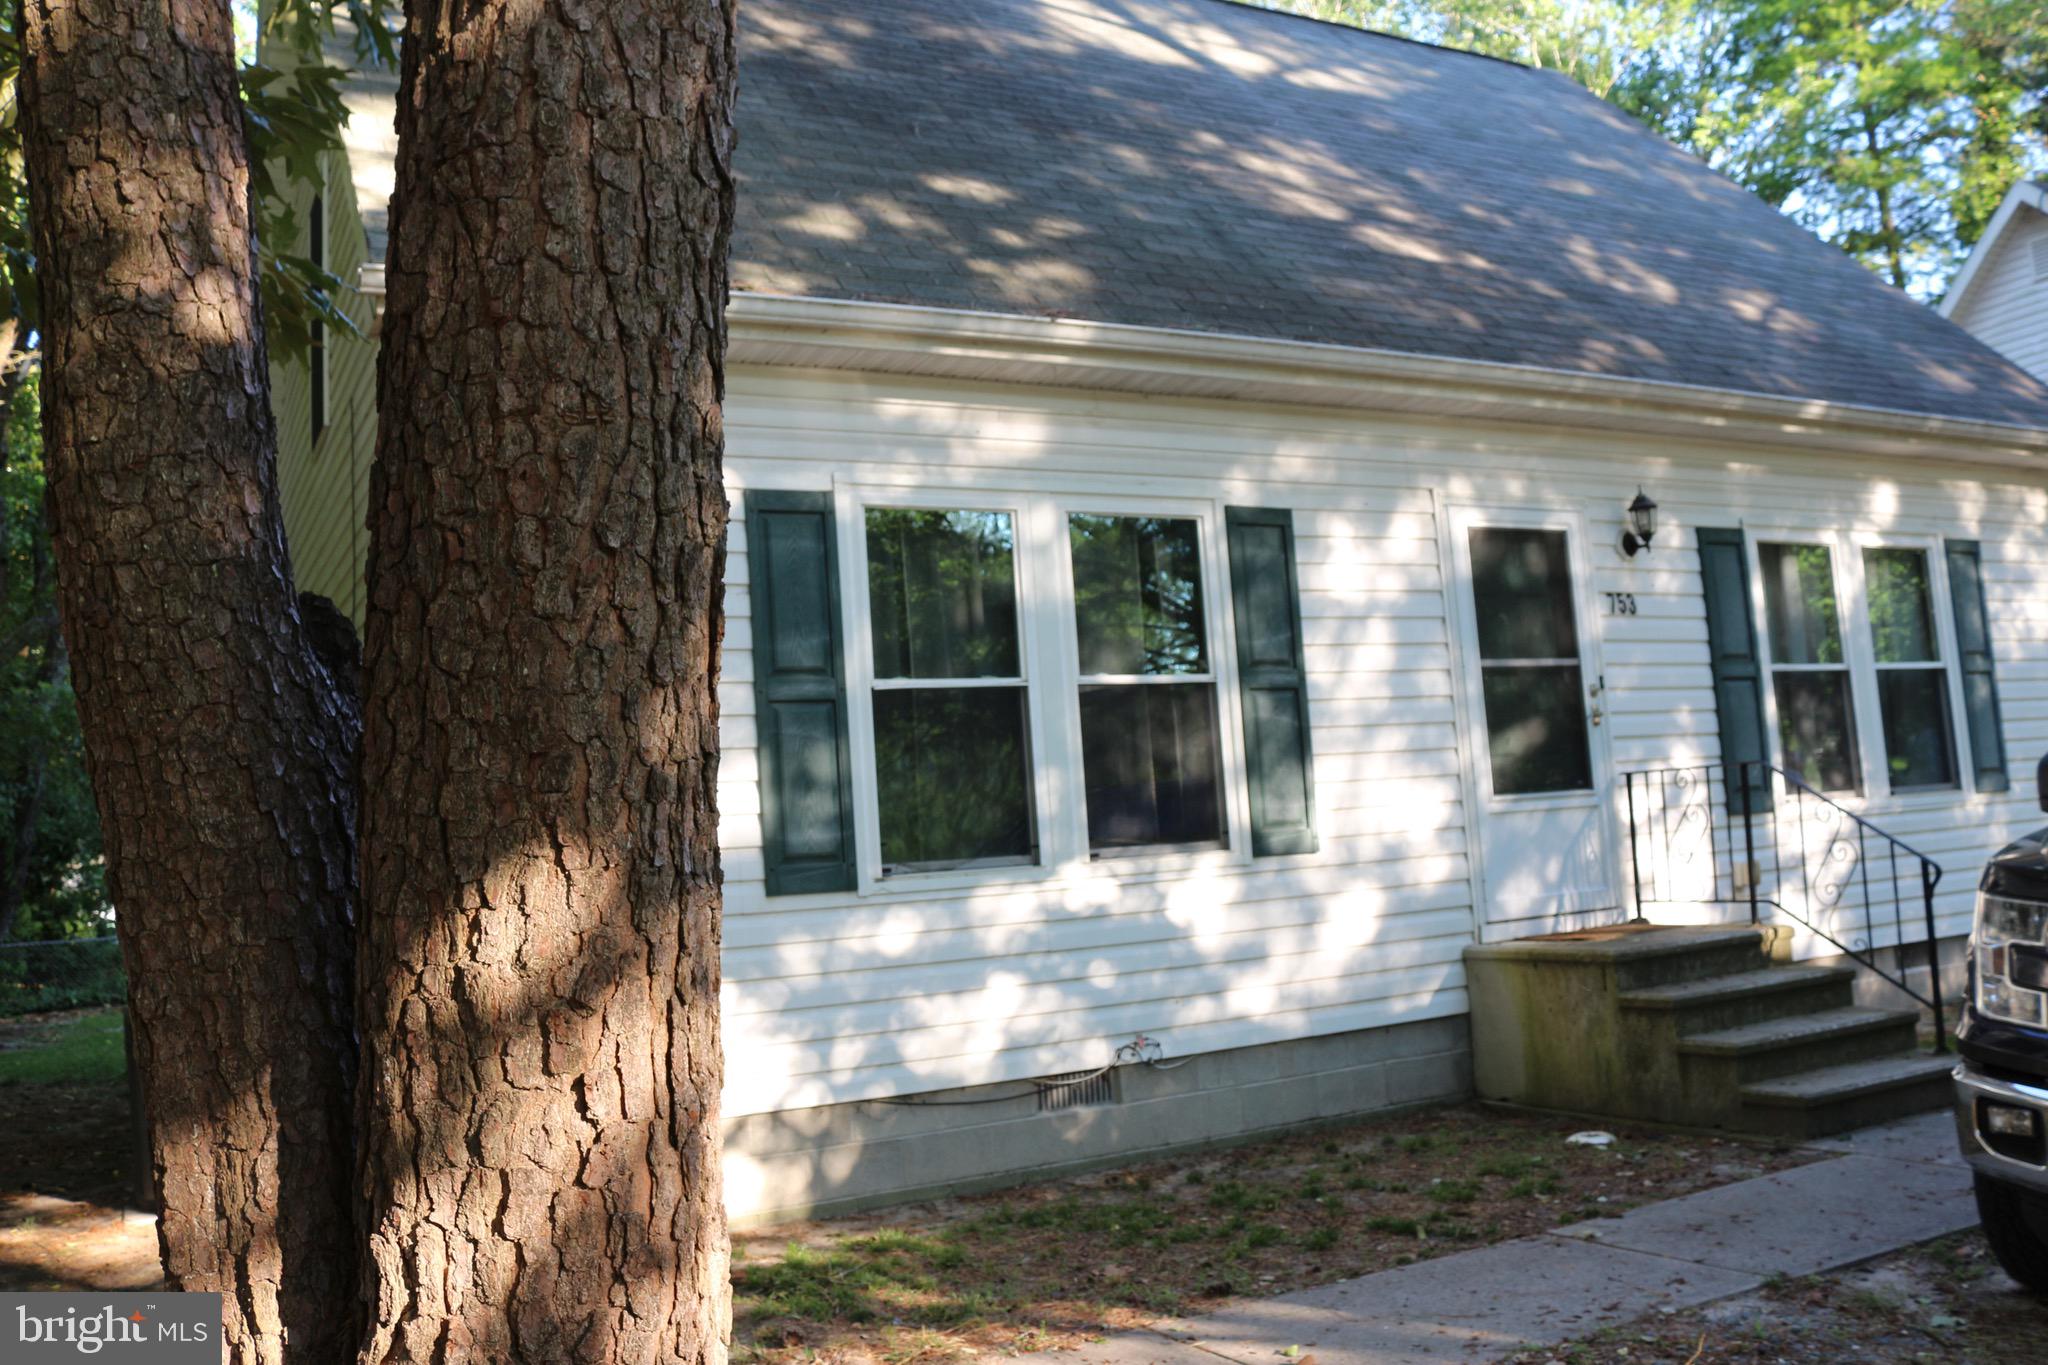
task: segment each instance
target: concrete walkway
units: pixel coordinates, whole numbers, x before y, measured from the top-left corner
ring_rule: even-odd
[[[1834,1269],[1976,1225],[1969,1170],[1956,1151],[1952,1119],[1943,1111],[1807,1146],[1834,1155],[1806,1166],[1639,1208],[1629,1213],[1272,1299],[1246,1301],[1211,1316],[1163,1323],[1155,1331],[1122,1335],[1076,1351],[1036,1358],[1050,1365],[1278,1365],[1401,1365],[1494,1361],[1520,1347],[1558,1343],[1658,1310],[1687,1308],[1754,1289],[1772,1275],[1799,1276]]]

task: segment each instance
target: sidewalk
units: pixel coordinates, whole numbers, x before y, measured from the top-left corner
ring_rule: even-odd
[[[1558,1343],[1657,1310],[1691,1307],[1758,1288],[1769,1275],[1800,1276],[1835,1269],[1976,1224],[1968,1167],[1956,1152],[1952,1118],[1941,1111],[1807,1146],[1836,1155],[1831,1159],[1515,1241],[1272,1299],[1246,1301],[1214,1315],[1159,1324],[1155,1331],[1111,1338],[1081,1350],[1028,1358],[1047,1365],[1287,1365],[1376,1365],[1448,1365],[1492,1361],[1522,1346]]]

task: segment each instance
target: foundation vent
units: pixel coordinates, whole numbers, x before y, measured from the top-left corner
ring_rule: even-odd
[[[1053,1075],[1041,1078],[1037,1082],[1038,1111],[1042,1113],[1119,1103],[1114,1071],[1083,1071]]]

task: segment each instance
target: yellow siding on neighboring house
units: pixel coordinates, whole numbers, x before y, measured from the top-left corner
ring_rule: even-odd
[[[370,334],[373,320],[371,301],[354,289],[366,256],[366,238],[345,156],[333,153],[322,156],[328,269],[347,285],[338,303],[363,334],[355,337],[330,326],[327,337],[327,424],[316,440],[311,431],[311,375],[306,357],[272,363],[272,402],[278,425],[279,475],[288,545],[298,588],[333,599],[361,628],[363,612],[361,572],[365,550],[364,513],[369,468],[374,455],[376,342]],[[294,182],[288,186],[299,228],[297,238],[285,249],[302,255],[308,251],[307,217],[314,197],[313,187]]]

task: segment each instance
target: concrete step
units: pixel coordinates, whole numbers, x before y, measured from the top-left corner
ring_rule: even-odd
[[[1848,1007],[1852,1002],[1855,971],[1852,967],[1778,966],[1619,993],[1616,1001],[1621,1010],[1660,1013],[1671,1019],[1681,1037],[1736,1028],[1797,1015]]]
[[[1615,989],[1628,991],[1752,970],[1768,965],[1765,953],[1770,931],[1752,926],[1660,926],[1632,923],[1467,947],[1466,960],[1508,972],[1541,971],[1547,974],[1582,974],[1610,979]]]
[[[1917,1011],[1848,1007],[1785,1017],[1682,1037],[1676,1047],[1694,1069],[1710,1072],[1724,1084],[1740,1085],[1843,1064],[1903,1054],[1914,1047],[1918,1021]]]
[[[1613,958],[1616,988],[1627,992],[1757,970],[1767,965],[1765,931],[1749,926],[1709,926],[1701,927],[1659,927],[1621,945]]]
[[[1742,1087],[1740,1125],[1748,1130],[1795,1138],[1824,1136],[1947,1106],[1952,1096],[1953,1056],[1913,1052],[1819,1069],[1746,1085]]]

